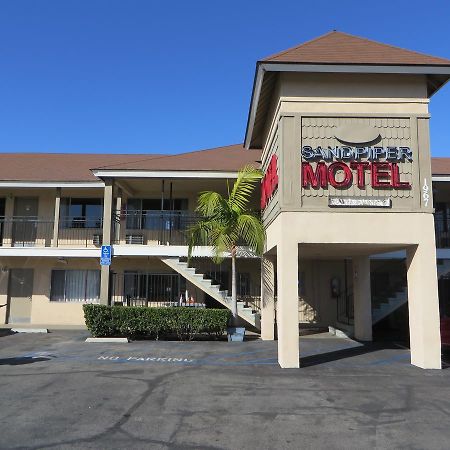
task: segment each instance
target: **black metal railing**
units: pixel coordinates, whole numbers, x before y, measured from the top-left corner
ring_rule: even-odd
[[[341,323],[350,325],[354,323],[354,304],[353,291],[348,291],[346,292],[344,291],[338,294],[337,301],[337,321]]]
[[[39,219],[35,217],[26,217],[16,216],[12,218],[0,218],[0,246],[23,247],[32,247],[36,246],[43,247],[50,247],[52,244],[54,225],[54,221],[52,220]]]
[[[129,211],[115,212],[113,216],[113,243],[118,244],[135,244],[146,245],[150,244],[157,245],[187,245],[187,229],[199,219],[195,213],[186,211],[171,211],[137,210],[135,211]]]
[[[193,257],[189,262],[191,267],[195,268],[197,273],[203,273],[205,279],[211,280],[212,284],[219,285],[221,290],[228,290],[231,296],[231,260],[228,258],[220,263],[215,263],[211,258]],[[242,301],[246,307],[250,307],[255,311],[260,311],[261,307],[261,288],[259,266],[258,268],[257,275],[254,280],[247,271],[249,267],[245,268],[240,267],[238,259],[237,268],[237,295],[238,301]]]
[[[181,275],[172,273],[159,273],[131,272],[121,273],[113,273],[111,277],[110,304],[115,305],[149,307],[205,307],[205,303],[196,301],[186,293],[186,283],[184,279]]]
[[[435,216],[434,218],[435,228],[436,248],[450,248],[450,222],[444,217],[439,217]]]
[[[21,247],[52,247],[50,246],[95,247],[100,246],[102,241],[102,218],[79,218],[69,217],[60,219],[55,243],[55,223],[54,219],[49,219],[33,217],[23,217],[15,216],[11,218],[0,217],[0,246]]]
[[[68,216],[60,218],[59,222],[58,237],[58,246],[68,246],[99,247],[102,245],[103,237],[103,217],[76,217]]]

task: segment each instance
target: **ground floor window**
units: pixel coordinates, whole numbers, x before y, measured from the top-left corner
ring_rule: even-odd
[[[100,270],[53,270],[51,280],[51,295],[50,300],[60,302],[73,302],[98,303],[100,296]]]

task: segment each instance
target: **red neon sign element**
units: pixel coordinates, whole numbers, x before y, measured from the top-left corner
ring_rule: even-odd
[[[271,159],[261,183],[261,209],[265,208],[269,200],[278,186],[277,160],[277,156],[274,154]]]

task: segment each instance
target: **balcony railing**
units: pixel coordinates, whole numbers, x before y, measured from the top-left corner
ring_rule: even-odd
[[[169,211],[141,210],[135,211],[115,212],[114,216],[112,238],[113,243],[118,244],[151,245],[187,245],[187,231],[189,227],[195,223],[198,217],[195,213],[186,211]]]
[[[0,218],[0,246],[7,247],[84,247],[99,247],[102,242],[102,218],[93,218],[65,217],[60,219],[55,243],[55,223],[54,219],[45,219],[33,217],[15,217],[11,218]]]

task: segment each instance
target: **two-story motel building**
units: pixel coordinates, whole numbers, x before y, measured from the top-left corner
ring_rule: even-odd
[[[333,32],[258,62],[244,144],[176,155],[138,155],[0,154],[0,305],[0,321],[11,324],[28,323],[38,325],[83,324],[82,304],[88,302],[148,306],[229,307],[230,271],[229,259],[217,267],[209,260],[209,248],[197,248],[192,270],[186,266],[186,229],[195,219],[196,195],[205,189],[226,192],[227,181],[235,179],[238,169],[249,163],[262,168],[265,174],[260,192],[255,193],[252,208],[261,209],[266,229],[266,250],[262,261],[242,249],[238,263],[239,316],[245,323],[261,332],[262,339],[278,339],[278,359],[281,367],[299,367],[299,327],[335,327],[354,334],[356,339],[369,342],[380,331],[408,330],[412,364],[425,368],[441,368],[439,318],[450,313],[450,158],[430,158],[428,101],[450,77],[450,60],[429,56],[337,32]],[[112,265],[100,265],[100,245],[112,245]]]

